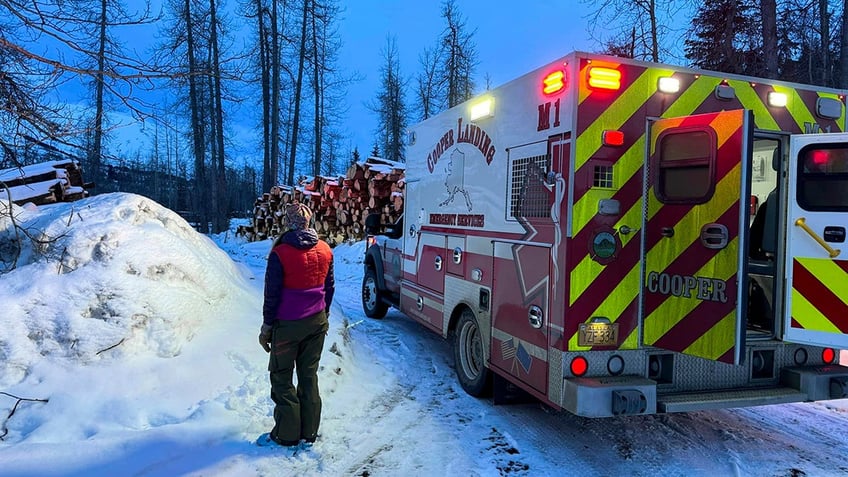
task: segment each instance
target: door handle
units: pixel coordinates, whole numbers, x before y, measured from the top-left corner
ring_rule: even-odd
[[[729,239],[729,233],[727,228],[725,225],[716,223],[710,223],[703,226],[700,233],[700,238],[703,246],[709,249],[719,250],[724,248],[728,245]]]
[[[528,320],[531,327],[535,329],[539,329],[542,328],[544,321],[544,315],[542,309],[538,306],[534,305],[529,308],[528,315]]]
[[[842,252],[838,249],[834,249],[826,242],[813,230],[807,225],[804,217],[800,217],[795,221],[795,225],[801,228],[809,235],[820,245],[826,250],[830,258],[835,258]]]

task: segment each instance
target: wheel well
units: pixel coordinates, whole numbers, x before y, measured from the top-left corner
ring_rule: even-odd
[[[473,311],[469,305],[465,303],[459,303],[453,310],[450,317],[447,332],[449,336],[453,334],[456,328],[458,321],[464,310],[470,310],[473,314]]]
[[[378,251],[376,251],[372,248],[367,251],[363,261],[365,269],[370,269],[374,270],[376,277],[378,287],[385,288],[385,285],[383,273],[383,268],[381,258]]]

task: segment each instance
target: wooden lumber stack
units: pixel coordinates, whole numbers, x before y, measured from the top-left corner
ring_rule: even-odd
[[[82,171],[78,162],[69,159],[44,162],[23,167],[0,170],[0,195],[4,200],[9,194],[13,202],[19,205],[30,203],[41,205],[59,202],[68,202],[78,200],[88,196],[86,188],[91,186],[83,182]]]
[[[245,236],[249,241],[254,241],[277,237],[282,230],[281,217],[285,203],[298,202],[306,204],[314,212],[314,226],[320,237],[332,245],[364,239],[364,220],[370,213],[379,213],[383,223],[394,223],[403,212],[404,164],[373,157],[362,162],[353,163],[342,177],[329,177],[319,176],[301,179],[296,186],[274,186],[255,201],[253,225],[239,227],[237,234]]]

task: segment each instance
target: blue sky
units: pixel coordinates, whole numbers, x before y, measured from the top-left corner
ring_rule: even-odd
[[[425,48],[432,47],[444,27],[444,20],[440,17],[442,0],[340,0],[342,10],[338,22],[338,33],[343,42],[337,66],[340,71],[357,72],[362,80],[349,85],[346,101],[349,142],[341,144],[347,151],[356,146],[364,157],[372,149],[376,118],[366,105],[377,95],[384,50],[388,36],[393,36],[396,40],[403,75],[411,79],[419,70],[418,58]],[[489,0],[458,0],[458,6],[470,30],[476,29],[474,36],[479,62],[475,78],[480,93],[484,90],[486,74],[494,87],[520,76],[574,50],[590,51],[597,48],[589,38],[586,19],[590,9],[576,0],[527,0],[523,2],[493,2]],[[137,124],[119,109],[111,112],[112,122],[127,125],[113,130],[110,144],[117,157],[133,157],[137,149],[146,149],[154,124],[147,122],[142,135]],[[229,129],[234,136],[230,155],[237,164],[254,155],[255,144],[255,120],[243,109],[235,115],[251,118],[246,121],[230,122]],[[143,50],[152,38],[145,40],[134,36],[130,46]],[[406,100],[412,108],[413,97],[410,93]],[[238,37],[236,43],[249,40],[245,37]],[[228,0],[232,9],[236,0]]]
[[[578,50],[591,51],[597,47],[589,38],[586,19],[589,9],[577,0],[530,0],[510,2],[493,2],[489,0],[458,0],[457,4],[470,30],[476,29],[474,36],[479,62],[475,78],[480,92],[485,88],[484,78],[488,73],[493,87],[509,81],[572,51]],[[350,86],[348,98],[351,144],[359,147],[360,153],[366,154],[371,150],[376,122],[374,115],[365,105],[376,95],[379,87],[379,70],[383,63],[382,51],[389,36],[395,36],[403,76],[410,77],[419,71],[418,57],[424,49],[432,46],[445,26],[440,14],[442,1],[438,0],[415,1],[401,0],[356,0],[345,3],[338,31],[344,43],[340,53],[339,66],[343,69],[356,70],[365,79]],[[411,104],[413,99],[410,94],[406,101]]]

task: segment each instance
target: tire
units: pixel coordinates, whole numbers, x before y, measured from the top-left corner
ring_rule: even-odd
[[[363,280],[361,293],[363,309],[367,317],[376,319],[380,319],[384,317],[388,310],[388,305],[383,301],[381,292],[379,288],[375,272],[372,268],[366,268]]]
[[[487,396],[491,393],[492,385],[492,374],[486,366],[482,338],[477,320],[471,310],[465,308],[460,317],[454,332],[453,347],[456,373],[461,387],[470,395],[477,397]]]

